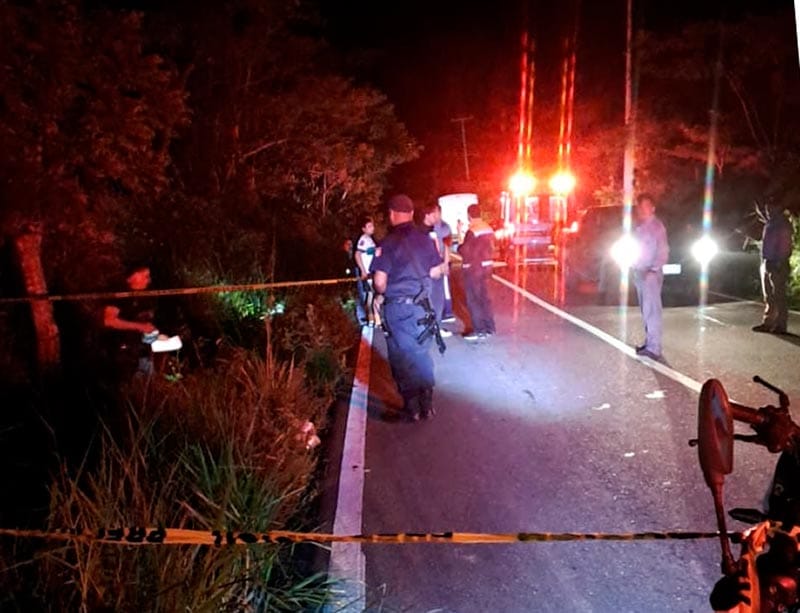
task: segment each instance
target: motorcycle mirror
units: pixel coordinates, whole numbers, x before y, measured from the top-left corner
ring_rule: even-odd
[[[722,484],[725,475],[730,474],[733,468],[733,419],[729,400],[726,392],[721,382],[715,379],[709,379],[704,384],[700,393],[698,409],[698,452],[699,460],[707,486],[712,487]]]
[[[757,509],[749,508],[734,508],[729,511],[729,515],[735,520],[749,524],[756,524],[764,521],[768,518],[764,513]]]
[[[701,389],[698,408],[698,456],[705,480],[712,493],[717,520],[722,556],[721,568],[725,575],[732,575],[736,570],[736,563],[731,551],[726,524],[723,499],[723,485],[725,476],[733,471],[733,419],[730,403],[723,385],[717,379],[708,379]]]

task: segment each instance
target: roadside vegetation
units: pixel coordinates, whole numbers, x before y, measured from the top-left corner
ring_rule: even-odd
[[[800,309],[800,215],[793,215],[791,219],[794,230],[794,235],[795,239],[793,251],[790,261],[791,273],[789,286],[790,298],[790,308]]]
[[[323,43],[314,15],[301,6],[247,1],[193,9],[190,21],[174,5],[142,13],[69,0],[38,0],[26,3],[0,1],[2,84],[0,93],[0,243],[0,298],[34,294],[120,290],[123,265],[135,261],[150,264],[155,289],[343,277],[342,236],[349,236],[358,216],[376,213],[388,170],[416,155],[417,147],[380,91],[352,82]],[[33,529],[151,527],[265,531],[272,529],[314,530],[319,526],[317,490],[331,409],[349,377],[345,358],[357,339],[348,284],[330,287],[159,298],[155,320],[162,332],[182,336],[182,352],[162,362],[155,376],[117,385],[109,371],[100,322],[103,300],[0,305],[0,412],[0,527]],[[312,565],[314,546],[261,545],[235,548],[105,546],[0,537],[0,609],[24,611],[293,611],[319,608],[330,586]]]
[[[110,396],[87,379],[80,384],[59,384],[41,396],[25,385],[18,387],[17,405],[8,407],[2,434],[3,458],[9,467],[25,471],[15,478],[38,481],[38,487],[17,489],[18,498],[6,498],[3,525],[47,529],[143,526],[262,532],[274,529],[316,530],[316,480],[323,449],[314,436],[326,437],[328,418],[338,387],[346,382],[345,356],[356,338],[352,320],[335,294],[328,291],[309,301],[297,295],[285,313],[261,322],[261,350],[241,347],[222,336],[208,364],[191,365],[187,356],[168,365],[155,377],[136,379]],[[0,576],[2,610],[104,610],[283,611],[314,610],[323,604],[331,584],[311,567],[312,547],[263,544],[242,547],[152,546],[138,547],[76,543],[24,541],[2,538]],[[63,414],[80,402],[87,403],[67,418]],[[35,446],[25,453],[19,439]]]

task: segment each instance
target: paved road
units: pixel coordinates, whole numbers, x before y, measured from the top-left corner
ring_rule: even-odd
[[[385,360],[385,341],[375,334],[367,425],[363,526],[364,532],[427,531],[511,532],[516,531],[588,531],[715,530],[711,496],[704,486],[694,451],[686,442],[696,434],[696,393],[681,383],[495,280],[491,286],[499,334],[486,343],[472,345],[454,335],[443,358],[437,355],[436,419],[418,424],[390,423],[378,419],[381,408],[398,403]],[[433,611],[465,613],[491,611],[706,611],[709,590],[718,577],[719,557],[716,541],[539,543],[504,545],[365,545],[368,610],[377,611]],[[672,369],[699,383],[711,376],[719,377],[737,400],[759,406],[774,397],[748,381],[756,372],[800,398],[796,362],[800,355],[796,340],[756,334],[749,327],[760,319],[758,304],[722,303],[703,308],[681,307],[665,311],[665,359]],[[765,450],[741,444],[736,448],[735,473],[728,479],[726,498],[730,507],[759,505],[776,459]],[[564,310],[630,345],[639,340],[641,324],[636,308],[595,307],[583,295],[568,296]],[[518,282],[546,299],[553,284],[545,273],[530,273]],[[797,319],[789,326],[799,332]]]

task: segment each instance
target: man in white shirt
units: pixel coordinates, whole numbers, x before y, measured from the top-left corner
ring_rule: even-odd
[[[362,233],[357,243],[355,254],[355,260],[359,270],[358,293],[366,314],[367,321],[360,323],[374,327],[376,320],[376,315],[373,306],[374,292],[370,275],[370,267],[377,247],[373,237],[375,229],[373,220],[366,216],[362,222],[361,229]]]

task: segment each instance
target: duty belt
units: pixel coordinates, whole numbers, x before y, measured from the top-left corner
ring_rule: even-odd
[[[387,304],[416,304],[415,297],[394,297],[388,298],[388,297],[383,301]]]

